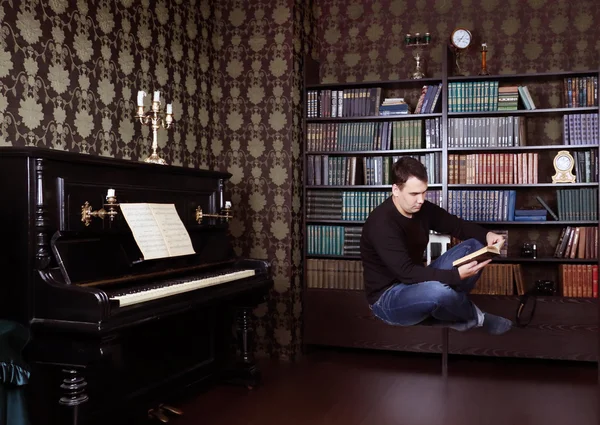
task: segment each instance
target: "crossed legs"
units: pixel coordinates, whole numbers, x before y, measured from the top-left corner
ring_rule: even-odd
[[[454,288],[437,281],[428,281],[417,284],[409,285],[398,283],[386,290],[372,307],[373,313],[380,319],[389,324],[403,326],[410,326],[423,323],[434,326],[445,326],[461,331],[484,325],[486,318],[490,318],[488,325],[493,325],[496,318],[509,323],[502,323],[507,329],[488,329],[492,333],[502,333],[510,328],[509,320],[483,313],[470,301],[468,294],[474,287],[481,274],[481,271],[475,275],[463,281],[460,287]],[[451,269],[453,261],[462,257],[483,247],[482,243],[474,239],[469,239],[454,247],[449,250],[428,266],[440,269]]]

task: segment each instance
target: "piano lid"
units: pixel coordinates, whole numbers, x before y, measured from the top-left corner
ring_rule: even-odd
[[[221,265],[233,262],[233,258],[222,258],[221,261],[206,262],[200,254],[189,255],[148,260],[143,260],[142,256],[131,233],[121,232],[105,232],[101,233],[85,232],[63,232],[55,233],[52,239],[51,246],[61,272],[67,284],[94,286],[103,284],[120,283],[130,280],[139,280],[150,277],[154,277]]]

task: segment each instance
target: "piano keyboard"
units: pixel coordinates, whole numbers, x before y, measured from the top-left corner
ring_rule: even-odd
[[[180,283],[163,287],[149,289],[131,293],[115,295],[109,296],[110,299],[119,301],[120,307],[149,301],[191,291],[198,289],[221,284],[248,277],[255,275],[255,270],[242,270],[231,273],[228,273],[207,278]]]

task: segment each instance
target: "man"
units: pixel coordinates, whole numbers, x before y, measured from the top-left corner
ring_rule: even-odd
[[[452,266],[452,262],[483,247],[503,240],[502,236],[488,231],[483,227],[456,217],[438,206],[425,200],[428,179],[425,166],[415,159],[403,156],[392,167],[392,195],[371,212],[363,227],[361,239],[361,257],[363,265],[366,296],[374,314],[386,323],[403,326],[416,325],[426,320],[430,324],[446,326],[461,331],[481,326],[491,334],[498,335],[509,331],[513,325],[510,320],[481,311],[468,299],[468,294],[480,276],[482,270],[491,260],[478,263],[474,261],[456,268]],[[430,230],[452,235],[463,242],[449,250],[428,266],[423,266],[423,254],[427,245]]]

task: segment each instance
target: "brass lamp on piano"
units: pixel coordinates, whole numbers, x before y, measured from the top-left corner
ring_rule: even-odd
[[[195,219],[198,224],[201,224],[204,218],[215,218],[227,221],[233,217],[231,213],[231,204],[230,200],[225,202],[225,207],[222,209],[220,214],[209,214],[203,213],[202,208],[199,206],[196,208]]]
[[[87,200],[84,203],[81,208],[81,220],[85,225],[86,227],[90,225],[92,217],[97,217],[103,220],[107,215],[112,223],[118,213],[116,209],[118,206],[117,200],[114,189],[108,189],[106,198],[106,202],[104,205],[107,209],[102,208],[96,211],[93,211],[91,206]]]
[[[14,182],[3,189],[13,208],[0,211],[0,216],[11,244],[0,257],[0,265],[5,271],[5,284],[0,285],[0,309],[4,318],[16,320],[30,327],[31,338],[27,348],[27,359],[36,378],[28,385],[32,399],[31,425],[54,423],[66,424],[112,423],[131,417],[147,417],[149,410],[165,404],[175,406],[179,395],[201,382],[225,380],[252,387],[260,383],[260,374],[253,360],[251,311],[265,300],[273,285],[270,263],[265,260],[242,258],[235,255],[226,226],[197,226],[197,220],[209,218],[227,222],[231,218],[230,203],[217,214],[205,214],[195,209],[200,203],[210,211],[218,211],[223,199],[224,181],[231,177],[230,173],[179,167],[159,167],[149,164],[36,148],[0,148],[0,179]],[[165,257],[143,255],[125,216],[125,205],[148,203],[173,207],[193,248],[188,254]],[[94,211],[88,200],[107,199],[100,210]],[[232,327],[237,329],[238,350],[232,350]]]

